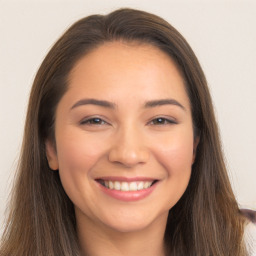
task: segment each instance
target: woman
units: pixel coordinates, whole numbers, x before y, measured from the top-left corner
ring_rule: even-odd
[[[14,188],[10,212],[0,251],[1,255],[90,255],[203,255],[252,255],[244,240],[244,232],[248,222],[240,212],[229,182],[221,150],[219,137],[210,96],[204,75],[195,55],[183,37],[170,24],[156,16],[138,10],[122,9],[105,16],[93,15],[78,21],[57,41],[44,60],[36,76],[31,93],[26,122],[24,139],[17,180]]]

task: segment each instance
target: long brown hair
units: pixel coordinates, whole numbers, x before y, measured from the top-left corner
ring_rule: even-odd
[[[35,78],[30,97],[25,128],[23,144],[17,176],[9,208],[10,212],[2,239],[0,251],[1,256],[29,256],[33,255],[62,256],[79,256],[79,248],[76,232],[76,223],[73,205],[63,189],[58,173],[49,169],[45,153],[45,139],[54,140],[55,109],[59,101],[68,88],[68,76],[75,63],[88,52],[104,43],[118,40],[150,44],[160,49],[172,58],[182,74],[191,105],[195,136],[200,136],[200,142],[197,149],[197,156],[192,168],[191,179],[185,193],[176,205],[170,210],[166,230],[165,239],[167,255],[194,255],[198,256],[221,255],[243,256],[247,254],[242,243],[244,220],[241,215],[229,181],[223,158],[219,136],[211,99],[204,74],[196,57],[189,45],[176,29],[160,17],[141,11],[129,9],[121,9],[106,15],[93,15],[80,20],[70,27],[52,48],[44,60]]]

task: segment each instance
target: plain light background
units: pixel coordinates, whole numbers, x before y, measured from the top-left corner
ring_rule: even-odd
[[[256,1],[230,0],[215,1],[205,0],[199,1],[189,0],[183,1],[165,0],[71,0],[67,1],[61,0],[42,1],[34,0],[20,1],[0,0],[0,167],[0,226],[3,222],[6,205],[17,163],[22,140],[23,128],[29,92],[36,72],[44,57],[52,45],[67,28],[75,21],[85,16],[96,13],[105,14],[118,8],[127,7],[141,9],[161,16],[179,30],[193,48],[205,72],[212,95],[220,130],[225,155],[230,177],[236,197],[241,207],[256,209],[256,169],[255,165],[256,153]]]

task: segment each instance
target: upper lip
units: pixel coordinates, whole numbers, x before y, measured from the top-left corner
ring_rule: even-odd
[[[116,181],[132,182],[135,181],[150,181],[159,180],[151,177],[144,177],[140,176],[136,177],[132,177],[116,176],[106,176],[104,177],[99,177],[95,179],[95,180]]]

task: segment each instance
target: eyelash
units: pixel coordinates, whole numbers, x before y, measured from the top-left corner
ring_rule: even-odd
[[[149,124],[156,125],[168,125],[177,124],[177,122],[171,119],[169,119],[162,117],[158,117],[156,118],[155,118],[149,122]],[[156,123],[157,122],[159,123]]]
[[[161,117],[156,117],[158,118],[155,118],[148,123],[150,125],[168,125],[177,124],[177,122],[173,120]],[[79,123],[82,125],[101,125],[110,124],[102,119],[103,118],[93,117],[95,118],[91,118],[83,120]]]
[[[100,125],[109,124],[101,118],[95,117],[93,118],[91,118],[83,120],[79,123],[82,125]]]

